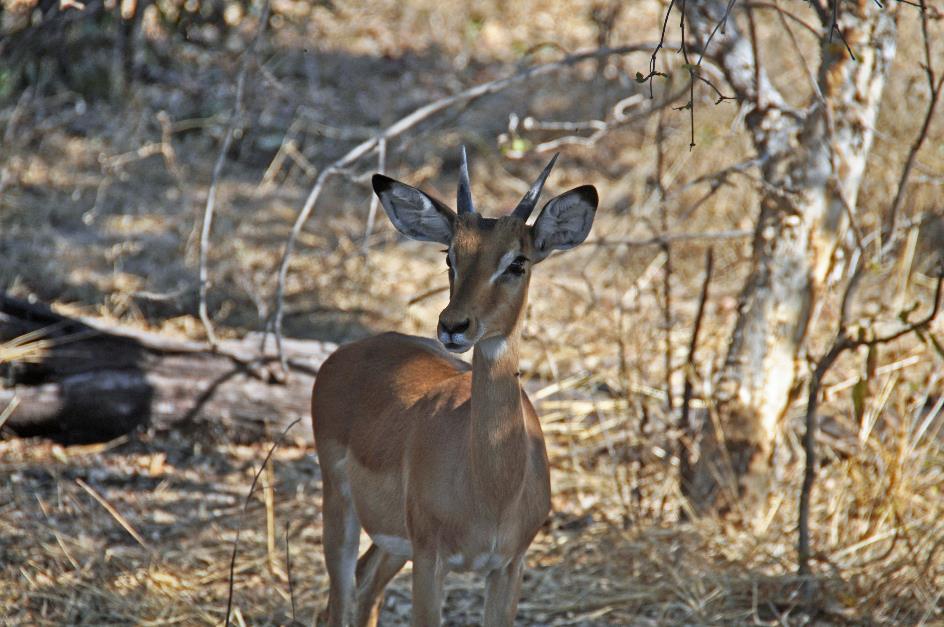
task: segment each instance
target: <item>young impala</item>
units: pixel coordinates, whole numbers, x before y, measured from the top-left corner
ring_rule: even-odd
[[[466,154],[463,148],[456,213],[440,201],[415,188],[377,173],[371,183],[393,225],[407,237],[446,245],[451,299],[438,318],[438,341],[388,332],[341,347],[324,362],[313,387],[312,418],[323,479],[324,553],[330,581],[327,621],[332,625],[376,625],[385,586],[407,561],[412,559],[413,625],[440,625],[444,577],[449,570],[472,570],[487,573],[484,625],[512,625],[517,607],[525,552],[550,511],[550,489],[547,457],[539,417],[518,382],[518,343],[532,267],[556,249],[568,249],[584,241],[591,227],[599,197],[593,186],[581,186],[549,200],[532,226],[526,224],[557,156],[553,158],[512,213],[498,218],[483,218],[472,206]],[[358,559],[360,527],[371,537],[371,547]],[[473,349],[472,366],[451,355]]]

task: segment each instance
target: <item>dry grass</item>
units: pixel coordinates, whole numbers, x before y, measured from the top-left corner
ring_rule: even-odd
[[[237,525],[243,525],[235,579],[236,620],[252,624],[285,624],[292,612],[284,545],[287,532],[296,612],[305,623],[323,605],[327,587],[321,555],[318,470],[310,450],[291,446],[277,450],[272,460],[273,509],[275,553],[268,551],[267,507],[260,488],[246,515],[241,514],[244,495],[267,446],[198,445],[178,435],[66,449],[45,443],[16,440],[3,443],[1,471],[6,478],[2,506],[2,602],[11,624],[218,624],[225,608],[230,550]],[[735,522],[708,519],[679,523],[672,465],[650,441],[639,447],[637,460],[625,461],[609,447],[626,445],[615,429],[586,437],[559,435],[552,424],[549,433],[554,474],[554,516],[532,546],[520,614],[522,624],[775,624],[805,620],[797,581],[793,574],[797,479],[779,481],[765,512]],[[816,558],[823,577],[818,620],[830,623],[914,623],[939,620],[942,573],[944,459],[939,444],[922,437],[916,447],[872,437],[855,457],[831,460],[822,473],[814,505]],[[451,625],[477,622],[482,601],[479,578],[450,577],[446,616]],[[407,621],[409,609],[409,568],[391,585],[384,616],[391,625]],[[101,496],[98,500],[82,487],[82,481]],[[101,501],[120,513],[121,521]]]
[[[796,505],[802,466],[800,405],[790,414],[768,503],[757,512],[681,521],[684,501],[678,493],[675,419],[665,411],[667,385],[677,394],[701,279],[704,243],[681,243],[672,247],[673,325],[663,329],[661,284],[665,257],[657,247],[587,245],[544,263],[534,274],[521,365],[544,422],[553,466],[554,514],[532,547],[519,616],[521,624],[661,624],[942,623],[944,617],[944,471],[941,354],[914,336],[882,349],[861,420],[856,417],[852,395],[866,356],[847,355],[827,378],[820,445],[824,460],[812,506],[814,566],[822,579],[814,617],[806,613],[795,576]],[[43,441],[0,441],[0,604],[8,624],[218,624],[225,613],[229,558],[237,525],[244,526],[236,569],[235,622],[284,625],[293,615],[284,544],[288,535],[296,616],[306,624],[324,603],[327,584],[321,559],[318,467],[310,449],[294,444],[278,448],[265,482],[275,490],[268,507],[261,488],[244,517],[241,502],[268,445],[239,447],[182,433],[146,433],[105,445],[64,448]],[[129,324],[199,337],[195,313],[197,220],[207,188],[222,114],[230,107],[237,60],[187,47],[190,66],[180,85],[141,85],[123,106],[83,101],[72,92],[36,98],[26,111],[0,110],[0,121],[20,125],[0,160],[6,187],[0,199],[0,287]],[[542,13],[531,3],[489,3],[459,10],[431,2],[346,4],[337,10],[284,1],[287,25],[273,34],[267,65],[276,82],[257,77],[245,104],[255,115],[221,182],[211,256],[211,314],[224,336],[255,330],[268,314],[280,247],[312,181],[309,161],[321,166],[345,151],[337,130],[374,128],[437,96],[508,72],[524,51],[548,40],[572,49],[595,43],[590,2]],[[287,283],[286,334],[341,341],[385,328],[429,335],[445,295],[413,299],[448,283],[437,247],[403,241],[381,220],[367,256],[360,249],[369,196],[366,186],[345,179],[332,183],[302,238]],[[588,118],[633,86],[622,80],[648,62],[636,56],[602,73],[590,66],[488,100],[410,136],[390,150],[388,172],[452,198],[457,143],[474,146],[472,178],[478,205],[498,211],[522,194],[542,158],[513,161],[499,156],[494,140],[512,112],[556,119]],[[662,207],[653,193],[655,119],[618,130],[594,148],[568,149],[547,188],[552,193],[589,181],[601,188],[603,207],[592,236],[644,238],[657,233]],[[899,166],[921,120],[914,19],[904,18],[901,50],[888,88],[913,116],[886,105],[859,202],[860,229],[873,230],[893,194]],[[733,106],[698,108],[698,149],[689,153],[686,116],[667,115],[665,180],[668,190],[750,155]],[[747,240],[715,242],[717,270],[698,354],[700,392],[722,361],[749,252]],[[740,177],[690,214],[704,187],[678,193],[666,206],[671,231],[690,232],[751,228],[755,197],[752,180]],[[930,289],[917,274],[907,283],[894,263],[874,268],[862,291],[861,311],[894,318],[894,304],[927,299]],[[910,198],[909,215],[939,209],[942,127],[939,119],[919,159],[922,178]],[[451,625],[476,623],[481,611],[480,579],[450,577],[446,616]],[[617,19],[611,42],[640,41],[655,37],[660,6],[646,1]],[[401,573],[388,592],[384,621],[399,625],[409,618],[409,576]],[[811,338],[815,355],[832,332],[836,295],[827,295]],[[321,53],[317,80],[308,81],[302,48],[316,41]],[[141,149],[162,140],[158,111],[167,111],[175,124],[170,148]],[[272,168],[275,151],[294,122],[296,151]],[[673,348],[672,372],[663,368],[666,332]],[[200,92],[191,85],[207,75],[213,87]],[[802,80],[784,72],[777,84]]]

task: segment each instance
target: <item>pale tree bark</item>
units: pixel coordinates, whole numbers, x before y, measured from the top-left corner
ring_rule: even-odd
[[[751,269],[739,297],[738,313],[725,362],[719,374],[714,420],[704,420],[699,444],[682,487],[697,509],[727,509],[733,500],[764,491],[780,426],[802,376],[801,352],[813,305],[822,292],[837,249],[847,231],[865,169],[884,84],[896,50],[897,8],[890,2],[883,8],[873,0],[841,2],[837,16],[838,30],[829,41],[833,17],[831,6],[817,9],[823,23],[818,72],[805,87],[813,94],[804,108],[791,108],[755,59],[756,47],[739,25],[737,5],[710,42],[705,56],[715,61],[746,112],[745,122],[761,164],[762,187],[754,238]],[[684,4],[687,22],[697,45],[703,45],[730,5],[727,1],[709,0]]]

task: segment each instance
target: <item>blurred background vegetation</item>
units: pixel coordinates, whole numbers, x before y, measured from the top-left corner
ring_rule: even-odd
[[[522,372],[545,426],[553,466],[554,514],[532,549],[519,618],[522,624],[934,623],[944,617],[944,480],[941,321],[880,348],[843,354],[825,380],[818,445],[822,461],[812,507],[814,565],[822,583],[812,606],[802,596],[795,572],[797,503],[802,479],[805,394],[795,394],[783,421],[778,454],[762,504],[700,515],[692,511],[679,485],[680,411],[686,377],[694,384],[692,406],[705,411],[726,357],[741,293],[752,273],[752,237],[765,188],[744,119],[747,108],[698,84],[690,127],[687,71],[678,50],[678,14],[672,14],[658,68],[667,76],[640,84],[663,28],[668,2],[558,2],[326,1],[138,0],[3,0],[0,12],[0,292],[53,305],[56,311],[182,339],[205,340],[198,314],[200,233],[218,154],[232,131],[216,186],[216,212],[207,247],[207,310],[221,338],[241,338],[272,323],[278,268],[291,227],[319,174],[353,148],[425,104],[585,48],[645,44],[639,52],[601,56],[518,84],[430,117],[386,144],[382,170],[447,200],[454,197],[460,143],[470,147],[475,204],[491,216],[511,209],[550,154],[548,143],[570,135],[545,197],[588,182],[601,191],[601,210],[588,242],[562,260],[551,258],[535,272],[524,330]],[[13,624],[219,623],[226,606],[230,544],[238,524],[244,527],[236,588],[237,620],[255,625],[307,621],[324,602],[327,583],[321,562],[318,467],[303,437],[275,453],[265,493],[243,513],[241,500],[268,444],[238,444],[198,432],[144,430],[110,443],[70,447],[4,432],[0,447],[0,604]],[[375,153],[329,179],[287,268],[284,334],[331,345],[389,329],[430,336],[447,297],[445,264],[437,248],[402,240],[381,213],[371,228],[369,175],[382,167]],[[869,247],[852,319],[889,323],[913,304],[928,309],[943,241],[944,126],[936,115],[917,154],[902,212],[902,246],[884,255]],[[856,205],[856,229],[880,233],[929,100],[919,11],[899,6],[897,45]],[[809,3],[751,3],[760,54],[770,79],[791,105],[801,108],[811,96],[806,72],[817,67],[823,33],[800,26],[788,36],[777,5],[815,24]],[[840,271],[819,296],[801,359],[813,363],[833,338],[847,275]],[[475,578],[458,578],[448,590],[447,621],[465,625],[478,620],[481,597]],[[383,615],[389,625],[409,620],[409,574],[394,581]],[[711,245],[714,269],[694,363],[687,353]],[[933,63],[943,72],[940,8],[929,2]],[[142,538],[139,542],[88,490],[106,500]],[[719,72],[705,74],[730,96]]]

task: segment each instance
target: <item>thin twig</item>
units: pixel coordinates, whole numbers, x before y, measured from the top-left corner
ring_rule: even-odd
[[[245,515],[258,480],[275,450],[283,440],[290,429],[300,422],[301,418],[297,418],[286,426],[277,439],[271,446],[260,467],[255,473],[248,492],[246,496],[242,510],[242,514],[239,519],[232,550],[229,568],[227,606],[224,621],[224,627],[228,627],[230,623],[230,618],[232,611],[232,607],[234,590],[235,570],[236,559],[240,535]]]
[[[8,420],[20,403],[20,398],[14,395],[7,405],[0,414],[0,432]]]
[[[817,0],[809,0],[807,3],[808,6],[813,9],[816,14],[822,25],[825,25],[828,19],[828,16],[826,12],[826,7]]]
[[[648,82],[650,89],[650,100],[654,97],[652,78],[656,76],[667,77],[665,73],[657,72],[656,67],[657,57],[664,44],[668,21],[674,4],[674,0],[670,0],[664,18],[659,41],[652,53],[650,60],[650,69],[648,75],[644,76],[638,72],[636,76],[636,81],[640,83]]]
[[[155,554],[154,550],[144,539],[124,516],[101,495],[93,488],[80,478],[76,478],[75,482],[98,502],[119,524],[123,528],[133,537],[136,542],[150,553]]]
[[[775,0],[775,2],[765,2],[751,1],[746,3],[746,7],[762,9],[769,9],[778,13],[782,24],[788,18],[801,26],[807,31],[818,39],[820,38],[821,32],[812,25],[793,13],[776,4],[780,0]]]
[[[695,146],[695,107],[694,90],[696,81],[704,82],[719,96],[715,102],[716,106],[726,100],[737,100],[737,97],[725,96],[715,84],[701,74],[701,64],[703,60],[709,43],[714,36],[726,23],[730,12],[734,4],[734,0],[729,0],[724,12],[707,38],[697,62],[693,64],[689,57],[689,46],[686,40],[685,32],[687,11],[687,0],[682,0],[680,10],[680,22],[681,44],[679,51],[682,55],[684,60],[683,66],[689,74],[689,82],[688,86],[689,101],[684,105],[675,109],[680,110],[689,110],[690,140],[689,149],[693,150]],[[690,26],[690,30],[694,35],[695,29]]]
[[[585,245],[610,247],[615,246],[629,246],[633,247],[660,246],[677,242],[690,241],[710,241],[740,239],[750,238],[755,234],[753,230],[731,230],[725,231],[696,233],[681,233],[661,235],[645,239],[609,238],[601,238],[587,241]]]
[[[685,38],[685,28],[686,0],[682,0],[682,4],[680,14],[681,50],[684,60],[684,65],[690,75],[689,90],[689,101],[682,109],[687,108],[690,115],[690,132],[691,134],[689,147],[691,151],[695,147],[694,92],[694,87],[696,78],[696,68],[690,63],[688,55],[688,49]]]
[[[607,120],[587,120],[575,123],[543,122],[526,117],[521,126],[526,130],[594,130],[591,134],[585,136],[577,135],[567,135],[537,144],[527,152],[534,153],[558,152],[563,146],[576,145],[588,147],[592,146],[613,131],[621,127],[630,125],[670,106],[691,89],[687,85],[658,101],[628,115],[625,109],[638,102],[639,94],[618,101],[612,108],[612,117]],[[525,151],[507,150],[505,155],[511,158],[520,158],[527,154]]]
[[[296,616],[296,605],[295,601],[291,567],[291,559],[289,535],[289,522],[286,520],[285,527],[285,540],[286,562],[286,572],[290,598],[292,611],[292,620],[294,624],[297,621]]]
[[[672,326],[672,303],[671,292],[672,270],[672,247],[667,241],[663,241],[662,248],[665,255],[665,262],[663,266],[663,282],[662,287],[663,297],[664,356],[666,399],[666,415],[671,416],[674,410],[672,388],[672,364],[673,358],[671,334]],[[656,191],[661,205],[660,216],[660,230],[663,234],[668,232],[668,206],[665,202],[666,191],[664,183],[665,159],[664,141],[665,129],[664,110],[659,114],[656,136],[656,166],[655,181]]]
[[[727,20],[732,10],[736,0],[729,0],[722,18],[718,20],[715,26],[707,38],[703,46],[698,60],[697,65],[701,65],[710,44],[715,35],[727,22]]]
[[[709,287],[712,277],[714,266],[714,257],[713,248],[709,247],[706,252],[705,265],[705,275],[702,285],[688,351],[681,409],[679,421],[680,441],[678,453],[683,490],[690,478],[691,468],[691,452],[687,450],[688,446],[693,440],[693,430],[690,421],[690,409],[693,390],[693,379],[696,368],[695,358],[700,331],[704,313],[709,294]]]
[[[241,120],[243,112],[243,100],[246,78],[250,62],[254,57],[258,42],[266,27],[271,4],[267,0],[264,4],[257,31],[248,49],[244,54],[237,80],[236,95],[232,112],[228,120],[225,136],[215,163],[203,216],[199,246],[199,299],[198,312],[210,345],[215,348],[218,343],[207,309],[208,274],[207,265],[210,232],[214,214],[218,182],[233,138],[237,122]]]
[[[379,197],[375,194],[371,194],[371,201],[362,246],[362,251],[366,252],[368,248],[369,240],[374,228],[375,217],[380,204]],[[386,169],[386,139],[380,139],[378,142],[378,173],[384,173]]]
[[[277,566],[276,557],[276,539],[275,516],[275,485],[274,466],[270,463],[265,469],[266,479],[263,485],[263,491],[266,515],[266,533],[268,565],[270,573],[274,574]]]
[[[755,100],[755,108],[760,111],[763,110],[766,105],[763,100],[763,91],[761,88],[761,62],[757,39],[756,26],[754,18],[753,9],[749,6],[746,11],[748,22],[749,37],[751,45],[752,53]]]
[[[900,176],[895,197],[889,212],[883,237],[886,249],[893,245],[896,238],[900,210],[904,202],[906,187],[918,153],[927,137],[944,84],[944,75],[936,79],[928,27],[928,13],[925,7],[925,0],[921,0],[921,24],[924,47],[925,61],[923,67],[928,83],[930,91],[930,98],[921,129],[911,146]]]
[[[849,53],[852,60],[855,62],[856,58],[843,33],[838,23],[838,9],[840,2],[839,0],[833,0],[831,21],[829,29],[829,37],[828,42],[832,42],[833,33],[837,33]]]
[[[814,74],[811,69],[802,49],[799,44],[791,26],[787,19],[789,17],[800,22],[805,28],[809,29],[816,38],[819,39],[819,31],[802,21],[791,13],[782,9],[779,4],[769,5],[765,3],[751,3],[754,7],[763,8],[772,7],[777,13],[783,28],[787,34],[795,55],[800,61],[803,67],[812,92],[821,103],[825,102],[822,92]]]

